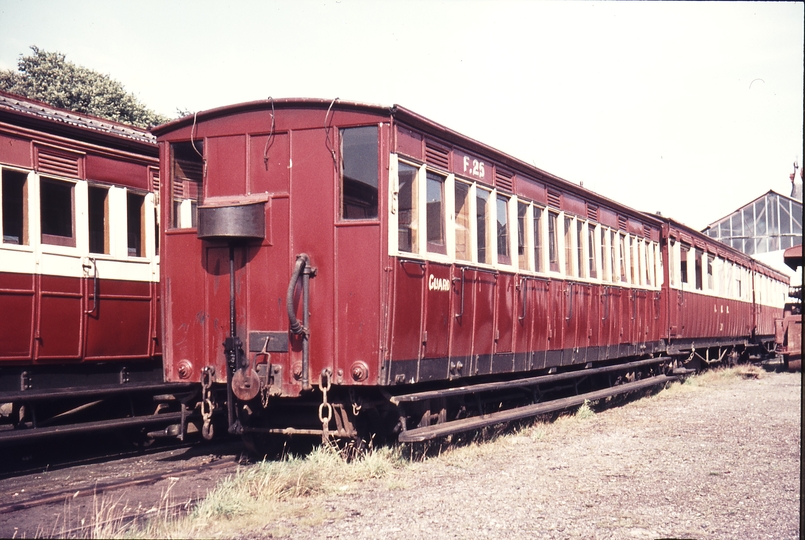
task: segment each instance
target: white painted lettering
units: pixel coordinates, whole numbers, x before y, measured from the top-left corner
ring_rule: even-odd
[[[450,280],[443,278],[436,278],[433,274],[429,274],[428,285],[429,290],[434,291],[449,291],[451,287]]]

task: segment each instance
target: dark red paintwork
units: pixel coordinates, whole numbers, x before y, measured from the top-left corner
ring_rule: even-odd
[[[0,367],[103,361],[151,360],[160,353],[158,335],[160,330],[157,281],[126,281],[101,273],[98,278],[98,301],[94,297],[94,275],[76,277],[74,267],[80,268],[82,253],[77,249],[62,251],[64,260],[74,269],[49,267],[48,273],[0,271],[0,313],[4,314],[0,344]],[[142,192],[149,191],[158,164],[156,143],[146,132],[127,126],[58,109],[0,91],[0,166],[24,174],[34,172],[53,178],[132,188]],[[26,247],[0,243],[0,249],[15,250],[15,254],[32,259],[41,248],[38,239],[31,239]],[[47,161],[47,154],[68,156],[68,161],[63,166]],[[74,208],[73,220],[82,218]],[[75,226],[87,227],[79,221]]]

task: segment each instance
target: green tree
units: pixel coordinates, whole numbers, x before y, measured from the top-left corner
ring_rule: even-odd
[[[18,71],[8,70],[0,70],[0,89],[57,107],[146,128],[169,121],[167,117],[160,115],[144,106],[133,94],[126,92],[122,84],[106,75],[67,61],[64,54],[57,52],[48,52],[31,45],[32,55],[19,57]]]

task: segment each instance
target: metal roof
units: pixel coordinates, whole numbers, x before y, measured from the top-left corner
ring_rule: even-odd
[[[82,129],[153,145],[156,143],[156,138],[147,131],[133,126],[63,109],[53,107],[44,103],[16,95],[0,91],[0,110],[57,123],[74,128]]]

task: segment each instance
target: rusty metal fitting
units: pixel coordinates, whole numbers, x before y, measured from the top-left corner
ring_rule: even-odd
[[[362,382],[368,379],[369,373],[369,367],[365,362],[361,361],[357,361],[352,364],[350,369],[350,373],[354,381],[358,382]]]
[[[182,379],[190,379],[192,376],[194,371],[192,363],[189,360],[185,359],[180,361],[177,367],[178,376]]]
[[[295,380],[300,380],[302,376],[303,371],[303,367],[301,362],[297,362],[293,364],[292,369],[292,375]]]

